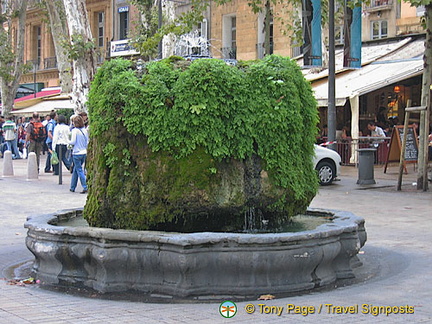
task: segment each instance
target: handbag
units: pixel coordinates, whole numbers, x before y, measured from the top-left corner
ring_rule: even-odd
[[[51,164],[54,165],[55,165],[59,164],[59,161],[57,153],[54,150],[51,155]]]

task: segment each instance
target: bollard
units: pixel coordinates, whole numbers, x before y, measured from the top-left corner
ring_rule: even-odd
[[[12,159],[12,152],[8,150],[4,152],[3,160],[4,158],[3,169],[3,177],[12,176],[14,176],[14,173]]]
[[[359,155],[358,178],[357,184],[376,184],[376,181],[374,179],[374,156],[377,149],[371,148],[365,148],[363,149],[358,149]]]
[[[31,152],[28,154],[27,171],[27,180],[39,179],[38,178],[38,168],[37,164],[36,153],[35,152]]]

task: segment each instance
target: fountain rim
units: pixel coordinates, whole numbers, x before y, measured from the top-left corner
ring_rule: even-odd
[[[331,223],[322,224],[312,230],[297,232],[253,233],[206,232],[195,232],[191,233],[169,232],[145,230],[133,230],[87,227],[59,226],[55,224],[61,215],[71,215],[71,217],[82,216],[83,208],[61,210],[53,213],[34,215],[28,217],[24,227],[31,231],[40,233],[47,232],[52,235],[86,236],[91,238],[115,241],[146,242],[155,242],[176,245],[186,245],[203,243],[211,241],[213,245],[222,242],[235,242],[239,244],[267,244],[284,242],[290,242],[300,240],[310,240],[333,236],[351,232],[357,229],[359,224],[363,223],[364,219],[350,212],[337,210],[314,208],[308,208],[306,214],[318,214],[329,215],[333,218]]]

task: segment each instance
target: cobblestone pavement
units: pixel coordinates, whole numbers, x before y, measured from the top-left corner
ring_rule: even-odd
[[[219,313],[219,303],[189,303],[161,304],[97,299],[92,297],[81,297],[42,289],[36,285],[11,285],[10,279],[21,272],[11,273],[12,266],[31,261],[32,256],[25,246],[26,231],[23,227],[26,217],[33,214],[53,212],[60,209],[82,207],[87,196],[69,192],[70,174],[65,172],[62,185],[58,185],[58,177],[41,173],[38,180],[26,181],[26,160],[15,160],[14,165],[14,177],[0,177],[0,278],[0,323],[187,323],[313,323],[364,323],[432,323],[432,317],[432,260],[431,256],[432,192],[420,192],[414,189],[415,175],[411,165],[400,192],[395,191],[397,167],[390,168],[388,174],[383,174],[381,167],[375,170],[376,185],[360,186],[356,184],[358,170],[353,167],[343,167],[340,180],[331,186],[321,188],[310,206],[314,207],[347,210],[365,218],[368,240],[360,255],[363,265],[356,270],[357,278],[352,282],[339,282],[335,288],[318,291],[266,301],[239,302],[237,314],[232,319],[225,319]],[[377,310],[374,306],[400,306],[389,310],[414,312],[412,314],[370,314]],[[244,308],[255,308],[254,314],[248,314]],[[278,315],[270,312],[281,309],[282,313]],[[3,169],[3,160],[0,160],[0,175]],[[271,294],[271,291],[263,291],[262,294]]]

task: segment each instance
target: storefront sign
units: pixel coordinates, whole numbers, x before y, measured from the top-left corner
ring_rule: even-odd
[[[136,55],[140,53],[129,44],[129,40],[125,39],[127,40],[112,41],[111,44],[111,48],[110,55],[111,57],[124,56]]]

